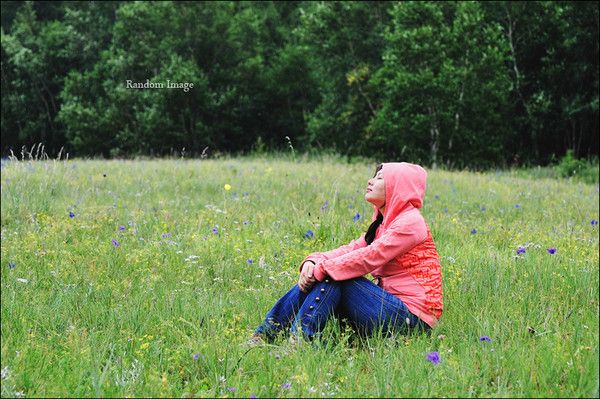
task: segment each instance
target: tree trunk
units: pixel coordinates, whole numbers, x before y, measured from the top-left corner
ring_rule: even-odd
[[[530,129],[531,143],[535,159],[539,159],[539,153],[537,141],[537,133],[531,113],[530,109],[522,93],[520,83],[521,79],[521,75],[518,68],[515,46],[513,35],[516,24],[516,21],[512,19],[511,15],[505,3],[504,6],[507,18],[507,30],[506,32],[510,48],[511,56],[515,78],[514,83],[517,94],[525,110]]]
[[[465,75],[462,82],[460,91],[459,96],[457,109],[455,113],[454,124],[454,133],[450,135],[448,143],[448,149],[451,150],[453,143],[453,136],[458,134],[460,123],[460,111],[462,108],[466,79]],[[465,68],[466,68],[468,61],[467,59],[465,62]],[[468,56],[468,50],[467,52],[467,58]]]
[[[360,77],[357,77],[356,81],[357,83],[359,92],[361,95],[365,100],[373,116],[376,117],[377,113],[372,103],[367,95],[364,91],[360,82]],[[349,48],[354,59],[356,59],[354,48],[351,38],[348,38],[348,40]]]
[[[437,119],[437,115],[434,107],[430,106],[429,105],[428,110],[430,118],[430,136],[431,140],[430,145],[430,156],[433,169],[437,168],[437,158],[439,146],[439,138],[440,134],[439,129],[439,125]]]

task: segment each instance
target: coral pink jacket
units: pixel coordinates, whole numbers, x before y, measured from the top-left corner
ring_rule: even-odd
[[[426,184],[427,173],[421,166],[407,163],[386,163],[382,165],[386,192],[386,200],[382,223],[377,230],[375,238],[371,245],[367,245],[364,235],[348,244],[331,251],[314,253],[306,257],[303,262],[310,261],[315,262],[314,277],[321,282],[327,276],[335,280],[345,280],[355,278],[369,273],[378,280],[380,287],[402,300],[411,312],[432,327],[436,325],[443,311],[441,267],[438,254],[428,226],[418,209],[422,207]],[[375,207],[373,217],[375,221],[379,211]]]

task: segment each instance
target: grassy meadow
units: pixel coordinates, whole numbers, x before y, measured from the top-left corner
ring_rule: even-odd
[[[599,231],[599,186],[564,180],[518,176],[510,172],[473,173],[430,170],[423,213],[431,229],[442,263],[445,313],[432,334],[361,339],[335,322],[328,323],[324,341],[317,344],[294,346],[282,339],[274,345],[247,349],[243,344],[275,301],[296,282],[299,261],[310,252],[335,248],[361,235],[371,222],[372,208],[362,197],[375,165],[362,162],[348,164],[329,158],[259,158],[187,159],[119,161],[82,160],[2,161],[1,182],[1,340],[2,397],[148,397],[599,397]],[[439,353],[438,365],[426,360],[431,352]]]

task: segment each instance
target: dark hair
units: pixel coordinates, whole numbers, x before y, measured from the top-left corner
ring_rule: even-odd
[[[383,215],[379,211],[376,219],[369,227],[365,235],[365,240],[368,246],[369,245],[373,242],[373,241],[375,237],[376,231],[383,221]],[[382,169],[382,164],[378,164],[376,168],[374,176]]]

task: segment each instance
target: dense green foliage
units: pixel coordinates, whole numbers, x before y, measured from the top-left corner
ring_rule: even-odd
[[[367,179],[372,176],[374,165],[360,162],[346,164],[338,158],[304,159],[274,159],[269,156],[233,159],[2,161],[1,202],[1,339],[2,397],[410,397],[598,397],[599,345],[599,284],[598,187],[577,182],[500,172],[475,173],[431,170],[422,212],[432,232],[442,264],[444,313],[433,333],[362,340],[332,320],[320,345],[293,347],[282,339],[273,346],[248,349],[243,344],[276,300],[298,280],[298,264],[308,253],[336,248],[360,236],[369,226],[372,207],[362,198]],[[440,364],[434,365],[426,360],[429,352],[439,352]],[[304,238],[309,229],[315,237]]]
[[[366,156],[456,167],[487,167],[495,165],[549,164],[571,151],[576,159],[598,156],[599,110],[598,95],[599,17],[598,2],[188,2],[2,2],[2,153],[41,142],[52,156],[64,145],[71,156],[107,156],[163,155],[176,152],[196,155],[219,152],[244,153],[280,149],[292,143],[300,151],[329,150],[349,156]],[[193,82],[193,89],[127,89],[127,82]]]

